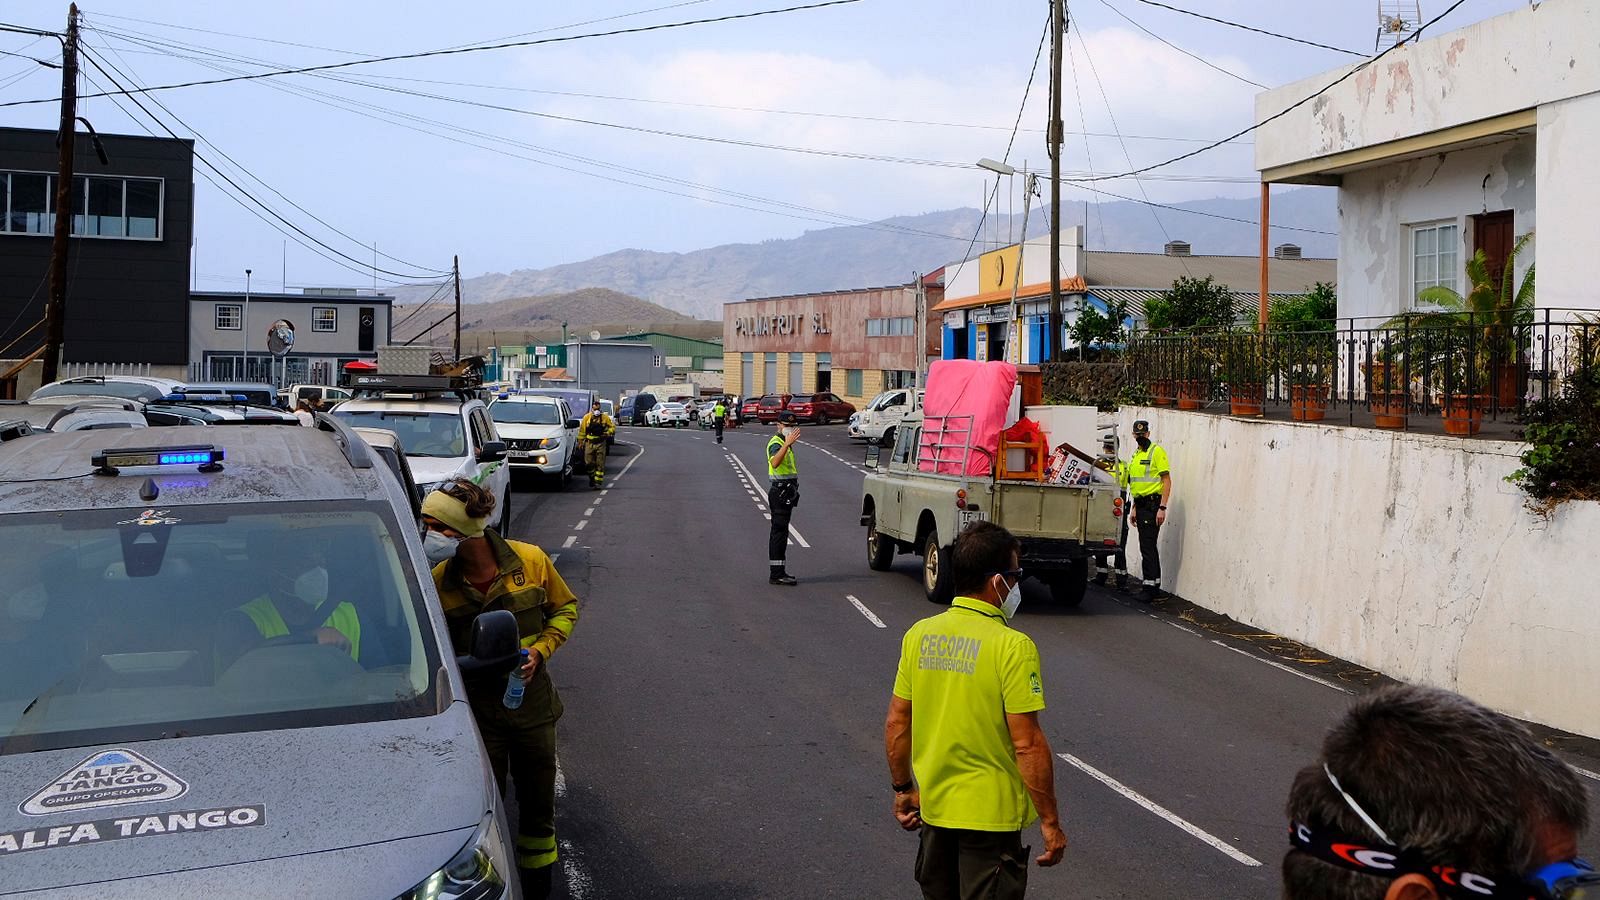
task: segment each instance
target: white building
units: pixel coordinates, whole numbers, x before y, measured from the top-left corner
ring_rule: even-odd
[[[1600,180],[1594,173],[1600,139],[1600,5],[1592,0],[1549,0],[1465,28],[1402,46],[1349,77],[1351,68],[1335,70],[1257,96],[1256,162],[1264,183],[1334,185],[1339,189],[1340,231],[1338,274],[1340,316],[1389,316],[1415,308],[1419,289],[1441,283],[1466,293],[1465,262],[1481,247],[1496,270],[1517,238],[1537,229],[1537,238],[1518,260],[1518,279],[1529,264],[1538,263],[1537,306],[1547,309],[1600,308],[1600,259],[1593,242],[1593,217],[1600,204]],[[1269,118],[1302,101],[1307,101],[1271,122]]]
[[[347,362],[376,359],[376,347],[391,343],[391,309],[394,297],[365,290],[308,288],[298,294],[254,293],[249,296],[235,292],[193,292],[190,296],[189,346],[191,379],[202,380],[300,383],[310,381],[333,384]],[[280,364],[268,351],[267,331],[280,318],[294,325],[295,345]]]

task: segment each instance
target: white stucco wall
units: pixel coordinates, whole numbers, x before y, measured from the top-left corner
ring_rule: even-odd
[[[1534,136],[1518,136],[1493,144],[1347,174],[1339,191],[1340,251],[1338,263],[1339,309],[1340,317],[1389,316],[1413,307],[1410,225],[1441,221],[1455,222],[1459,229],[1457,289],[1466,292],[1464,265],[1474,251],[1471,215],[1512,209],[1515,233],[1519,236],[1535,229],[1536,142]],[[1541,234],[1538,246],[1518,259],[1518,279],[1544,248]],[[1541,265],[1541,275],[1550,269]]]
[[[1120,412],[1122,433],[1129,433],[1133,419],[1146,418],[1173,461],[1174,499],[1161,538],[1164,587],[1193,602],[1401,679],[1453,689],[1515,716],[1600,738],[1600,707],[1591,690],[1600,680],[1600,617],[1593,611],[1600,565],[1594,536],[1600,535],[1600,503],[1568,503],[1547,521],[1525,511],[1522,493],[1502,479],[1517,467],[1519,444],[1254,420],[1139,407]],[[1137,573],[1137,547],[1128,560]]]
[[[1600,208],[1600,180],[1595,174],[1596,148],[1600,148],[1600,95],[1591,95],[1543,105],[1537,111],[1537,178],[1541,221],[1546,225],[1537,233],[1535,257],[1538,262],[1537,303],[1541,308],[1600,308],[1600,257],[1594,242],[1594,220]]]
[[[1587,0],[1549,0],[1402,47],[1308,103],[1261,127],[1254,135],[1257,169],[1266,169],[1530,109],[1600,91],[1600,54],[1595,53],[1595,36],[1600,33],[1600,5]],[[1256,120],[1260,122],[1320,90],[1351,69],[1336,69],[1256,96]]]

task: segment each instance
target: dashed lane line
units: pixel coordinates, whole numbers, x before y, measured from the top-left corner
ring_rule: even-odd
[[[846,595],[846,599],[870,622],[876,627],[881,629],[886,628],[885,623],[877,616],[861,601],[853,595]]]
[[[1262,863],[1152,801],[1070,753],[1057,753],[1059,758],[1105,785],[1122,796],[1245,866],[1260,867]]]
[[[573,547],[578,539],[576,535],[569,535],[566,539],[562,546],[564,549]]]
[[[753,482],[755,477],[740,459],[730,451],[724,450],[729,459]],[[792,541],[802,547],[807,548],[812,547],[791,523],[789,530]],[[771,516],[768,512],[765,517],[770,520]],[[762,503],[757,500],[758,506]]]
[[[592,516],[595,510],[595,506],[591,506],[583,511],[583,516],[587,517]]]
[[[590,520],[584,519],[575,524],[574,529],[580,531],[584,529]]]

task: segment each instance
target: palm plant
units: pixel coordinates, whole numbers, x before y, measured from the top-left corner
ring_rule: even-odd
[[[1535,266],[1530,265],[1519,286],[1515,279],[1515,261],[1535,236],[1531,231],[1517,240],[1505,262],[1503,273],[1498,283],[1491,276],[1487,256],[1481,248],[1466,263],[1466,273],[1471,286],[1466,296],[1442,284],[1426,288],[1418,293],[1418,301],[1437,307],[1438,311],[1411,315],[1413,327],[1452,327],[1467,325],[1480,327],[1483,346],[1495,360],[1506,362],[1515,361],[1520,347],[1520,338],[1533,321],[1535,288]]]

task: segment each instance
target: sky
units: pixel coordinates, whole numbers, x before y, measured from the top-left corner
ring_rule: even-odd
[[[1022,104],[1049,12],[1046,0],[861,0],[833,7],[651,31],[352,66],[337,70],[176,89],[147,95],[144,105],[253,196],[359,265],[319,247],[320,256],[262,221],[259,208],[207,180],[197,161],[195,270],[201,289],[240,289],[246,267],[261,290],[312,285],[371,287],[374,243],[380,268],[424,281],[460,255],[463,276],[572,262],[626,248],[684,252],[720,244],[790,238],[810,230],[983,203],[996,179],[971,164],[984,156],[1047,171],[1048,46]],[[808,0],[610,0],[401,4],[376,0],[284,0],[269,4],[199,4],[177,0],[87,0],[84,43],[107,71],[86,64],[85,94],[110,89],[110,78],[148,86],[466,46],[544,40],[803,5]],[[1063,87],[1064,172],[1116,173],[1172,158],[1251,125],[1258,85],[1273,87],[1332,70],[1358,58],[1200,20],[1139,0],[1073,0]],[[1174,0],[1172,6],[1352,51],[1373,52],[1377,9],[1371,1]],[[1103,190],[1163,203],[1257,193],[1251,146],[1247,137],[1142,177],[1097,183]],[[59,74],[17,55],[59,58],[55,40],[0,33],[0,103],[59,96]],[[122,98],[86,98],[79,110],[100,132],[165,133]],[[67,5],[27,0],[0,13],[6,24],[59,31]],[[1435,35],[1523,6],[1527,0],[1468,0],[1428,32]],[[46,103],[0,108],[0,126],[55,128],[59,109]],[[1003,179],[994,203],[1020,213],[1023,178]],[[1421,0],[1424,20],[1445,11],[1444,0]]]

